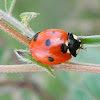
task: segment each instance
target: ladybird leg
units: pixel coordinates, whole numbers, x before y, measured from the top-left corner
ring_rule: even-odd
[[[65,53],[66,53],[69,48],[70,47],[66,46],[66,44],[62,44],[61,49],[62,52]]]
[[[81,46],[80,49],[86,50],[87,49]]]

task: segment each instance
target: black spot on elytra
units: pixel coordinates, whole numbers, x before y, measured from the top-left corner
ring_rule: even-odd
[[[41,32],[35,33],[37,34],[33,37],[33,41],[37,41],[38,37],[38,34]]]
[[[46,46],[50,46],[51,42],[50,39],[47,39],[45,43]]]
[[[52,57],[48,57],[48,59],[50,62],[54,61],[54,58]]]
[[[51,32],[54,34],[57,32],[53,31]]]
[[[64,44],[62,44],[61,49],[62,52],[65,53],[67,52],[68,46],[67,46]]]

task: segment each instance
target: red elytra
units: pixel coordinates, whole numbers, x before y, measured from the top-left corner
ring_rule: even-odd
[[[46,65],[54,65],[62,63],[67,61],[71,59],[71,54],[68,52],[64,53],[63,51],[62,53],[62,45],[66,43],[64,42],[68,42],[68,33],[63,30],[59,29],[50,29],[43,31],[36,34],[33,38],[30,44],[30,51],[32,55],[35,60],[40,62]]]

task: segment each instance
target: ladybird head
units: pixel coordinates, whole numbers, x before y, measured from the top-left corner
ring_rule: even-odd
[[[82,48],[82,44],[81,46],[82,42],[76,35],[75,35],[71,33],[68,33],[68,43],[67,43],[69,51],[70,51],[71,55],[74,55],[72,56],[76,57],[78,53],[80,48]]]

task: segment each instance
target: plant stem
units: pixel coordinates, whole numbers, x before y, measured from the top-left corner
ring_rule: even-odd
[[[1,29],[6,32],[11,36],[20,42],[28,47],[29,47],[30,43],[30,40],[26,37],[21,34],[14,29],[3,21],[1,19],[0,22],[0,29]]]
[[[100,73],[100,65],[94,64],[90,64],[73,62],[71,63],[65,63],[55,66],[50,66],[52,71],[72,71],[87,72],[96,73]],[[40,71],[44,71],[46,70],[42,67],[39,67],[39,65],[33,64],[27,64],[25,65],[0,65],[0,72],[4,73],[9,72],[27,72]],[[30,43],[31,40],[30,40],[26,37],[18,32],[6,23],[4,21],[0,20],[0,28],[6,32],[11,36],[28,47],[29,47]],[[31,37],[33,33],[30,31],[26,29],[25,29],[23,25],[21,25],[21,23],[14,18],[10,16],[1,10],[0,11],[0,17],[4,19],[22,31],[26,33],[25,34],[27,33],[27,37],[28,35],[31,39],[33,37]],[[89,45],[93,46],[91,45],[100,45],[100,35],[96,36],[79,36],[79,37],[82,41],[83,44]]]
[[[65,63],[55,66],[50,66],[52,71],[70,71],[83,72],[98,73],[100,73],[100,65],[96,64],[92,64],[82,63]],[[37,66],[39,65],[32,64],[28,64],[24,65],[25,64],[21,65],[0,65],[0,72],[5,73],[12,72],[10,73],[19,72],[31,72],[40,71],[44,71],[46,70],[42,67]]]
[[[22,32],[21,34],[25,35],[31,39],[34,35],[36,33],[34,31],[26,29],[21,23],[22,22],[20,22],[16,19],[8,14],[1,10],[0,11],[0,17],[8,22],[17,28]]]
[[[53,66],[53,68],[51,65],[51,70],[56,71],[72,71],[87,72],[96,73],[100,73],[100,65],[93,64],[79,63],[74,62],[76,63],[71,62],[73,63],[65,63],[57,66]],[[13,72],[11,73],[18,72],[27,72],[40,71],[44,71],[46,70],[42,67],[40,67],[37,65],[29,64],[31,65],[27,64],[25,65],[0,65],[0,72],[7,73],[5,72],[10,72],[8,73]],[[0,20],[0,28],[6,32],[14,38],[25,45],[29,47],[30,43],[30,40],[15,30],[10,26],[4,22],[5,21]],[[85,38],[81,37],[81,39],[85,40],[83,39],[91,39],[90,35],[89,37],[88,35],[89,38],[83,37]],[[98,36],[91,36],[94,38],[97,37],[95,38],[99,39]],[[82,40],[83,44],[84,44],[88,43],[85,41],[84,43]]]
[[[92,36],[80,36],[78,37],[82,40],[82,44],[87,45],[87,48],[89,46],[93,47],[96,46],[100,46],[100,35],[96,35]]]

